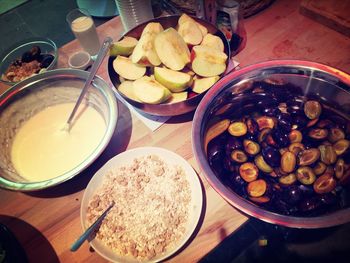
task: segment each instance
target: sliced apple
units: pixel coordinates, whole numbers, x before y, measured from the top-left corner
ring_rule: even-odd
[[[157,34],[163,31],[164,30],[161,24],[157,22],[151,22],[149,23],[145,26],[145,27],[142,32],[141,37],[146,34],[149,33],[153,34]]]
[[[161,62],[155,50],[154,45],[154,40],[157,34],[163,31],[164,30],[161,24],[156,22],[151,22],[146,25],[136,46],[131,56],[133,63],[136,63],[147,66],[157,66],[161,64]]]
[[[167,88],[172,92],[180,92],[186,89],[191,81],[191,76],[188,74],[182,72],[176,71],[170,69],[158,67],[154,67],[154,75],[156,80]]]
[[[186,44],[193,45],[197,45],[201,43],[203,39],[203,36],[201,31],[197,25],[197,23],[191,20],[188,20],[178,26],[178,32],[183,38],[186,43]]]
[[[179,25],[180,25],[188,21],[192,21],[196,23],[201,32],[203,37],[208,33],[208,32],[207,28],[200,23],[196,21],[196,20],[184,13],[179,17],[178,24]]]
[[[187,67],[185,67],[181,72],[185,73],[191,76],[191,80],[188,84],[189,87],[191,87],[193,83],[193,79],[198,75],[194,74],[196,73],[192,71],[193,70]]]
[[[208,34],[204,36],[201,45],[203,46],[207,46],[214,49],[218,50],[222,52],[224,52],[224,46],[223,41],[220,39],[221,38],[212,34],[208,33]]]
[[[126,79],[120,76],[119,75],[119,80],[121,83],[125,81],[126,81]]]
[[[147,66],[156,66],[160,65],[161,62],[155,50],[154,45],[154,40],[156,35],[164,30],[161,24],[156,22],[150,22],[144,28],[138,43],[135,48],[131,56],[133,63],[136,63]]]
[[[143,76],[146,72],[146,67],[136,64],[133,63],[130,58],[124,57],[119,55],[114,59],[113,63],[113,67],[117,74],[119,74],[122,78],[130,80],[134,80],[139,78]]]
[[[219,75],[223,73],[226,69],[226,65],[227,55],[223,52],[216,50],[206,46],[194,46],[192,50],[191,58],[193,58],[192,63],[192,69],[197,75],[204,77],[210,77]]]
[[[193,69],[196,73],[197,74],[203,77],[209,77],[219,75],[226,71],[226,64],[218,63],[211,63],[211,61],[205,58],[199,57],[200,58],[195,58],[192,63],[192,67]]]
[[[184,92],[172,93],[170,98],[165,102],[169,103],[174,103],[186,100],[188,95],[188,92],[186,91],[182,91]]]
[[[192,91],[197,93],[201,93],[207,90],[213,86],[211,85],[213,85],[218,81],[220,77],[218,76],[214,76],[212,77],[203,78],[199,79],[195,79],[193,82]]]
[[[195,73],[190,69],[186,67],[181,71],[183,72],[190,75],[190,76],[194,77],[195,75]]]
[[[197,24],[202,33],[203,38],[206,34],[208,34],[208,31],[206,27],[201,24],[197,22]]]
[[[147,76],[144,76],[134,81],[133,85],[134,89],[134,93],[141,102],[152,104],[159,104],[165,101],[170,98],[171,94],[171,92],[165,87],[163,85]]]
[[[152,33],[145,33],[139,40],[131,56],[131,59],[133,63],[135,63],[147,66],[157,66],[161,64],[161,61],[158,56],[155,50],[154,45],[154,40],[156,36],[156,34]]]
[[[133,81],[123,81],[118,87],[118,91],[120,92],[127,97],[133,100],[140,102],[140,101],[135,94],[134,90]]]
[[[192,50],[193,52],[194,57],[192,58],[201,57],[205,57],[209,60],[212,60],[213,63],[226,63],[227,58],[228,58],[226,54],[223,52],[217,50],[213,50],[213,49],[207,46],[197,45],[199,46],[194,46]]]
[[[111,45],[110,50],[110,56],[115,56],[119,55],[128,56],[132,53],[138,41],[136,38],[132,37],[125,36],[122,40],[115,42]]]
[[[157,53],[162,63],[167,67],[173,70],[182,70],[186,64],[190,62],[190,52],[187,45],[183,39],[179,34],[174,28],[168,28],[156,36],[154,41],[156,53]]]
[[[179,25],[184,23],[185,22],[190,20],[194,20],[194,19],[190,17],[190,16],[185,13],[184,13],[179,17],[178,22]]]

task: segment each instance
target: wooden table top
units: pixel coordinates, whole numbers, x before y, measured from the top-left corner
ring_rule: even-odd
[[[87,242],[75,253],[70,252],[70,246],[82,232],[80,221],[80,203],[84,190],[95,171],[99,169],[106,161],[115,155],[128,149],[143,146],[154,146],[166,148],[177,153],[186,159],[194,168],[200,176],[205,187],[206,202],[202,217],[194,236],[190,243],[169,261],[174,262],[196,262],[214,248],[225,238],[247,221],[248,217],[244,215],[224,201],[208,184],[204,176],[200,172],[193,155],[191,144],[191,129],[193,113],[172,118],[153,133],[121,103],[118,103],[119,115],[117,128],[110,144],[98,160],[93,163],[89,169],[71,180],[60,185],[46,190],[32,193],[16,192],[0,189],[0,222],[8,226],[14,233],[24,248],[31,262],[99,262],[106,262],[95,252],[91,251]],[[274,59],[296,59],[316,61],[332,66],[349,73],[350,69],[350,39],[343,35],[303,16],[299,12],[300,1],[277,0],[269,8],[254,16],[244,20],[248,40],[245,49],[238,54],[235,59],[239,61],[241,66],[245,66],[259,62]],[[122,35],[122,25],[119,17],[115,17],[97,29],[102,40],[105,36],[110,36],[116,40]],[[59,58],[58,67],[66,67],[69,54],[80,49],[79,43],[75,40],[59,49]],[[111,85],[107,70],[106,60],[97,73]],[[0,93],[5,90],[6,86],[0,86]]]

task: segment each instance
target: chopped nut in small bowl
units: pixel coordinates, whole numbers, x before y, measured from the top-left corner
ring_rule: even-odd
[[[84,230],[88,228],[103,212],[113,200],[115,204],[92,237],[90,237],[92,247],[102,256],[111,262],[156,262],[164,260],[179,250],[194,233],[202,211],[203,194],[199,178],[187,161],[175,153],[161,148],[153,147],[143,147],[126,151],[116,156],[109,161],[95,174],[85,190],[81,206],[81,222]]]
[[[41,37],[36,37],[34,38],[30,38],[15,44],[6,51],[0,56],[0,81],[10,86],[32,76],[47,70],[53,69],[57,61],[58,55],[56,44],[52,40]]]

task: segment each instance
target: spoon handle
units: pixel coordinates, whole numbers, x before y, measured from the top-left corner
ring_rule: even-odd
[[[98,53],[96,60],[93,64],[89,75],[81,92],[73,110],[69,117],[67,122],[68,126],[69,126],[84,96],[87,91],[90,84],[95,76],[96,73],[106,54],[109,49],[109,48],[113,41],[111,37],[106,37],[103,43],[101,48]]]
[[[73,244],[70,249],[73,252],[77,250],[83,243],[92,233],[95,229],[101,222],[109,211],[114,205],[114,202],[111,203],[111,204],[101,216],[85,231]]]

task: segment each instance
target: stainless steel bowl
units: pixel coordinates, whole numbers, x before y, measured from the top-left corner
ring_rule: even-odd
[[[118,94],[126,100],[130,104],[144,112],[155,115],[160,116],[175,116],[194,111],[202,98],[206,92],[193,96],[184,101],[168,104],[165,103],[161,104],[151,104],[141,103],[133,100],[125,96],[117,90]],[[141,24],[137,26],[131,30],[125,33],[124,36],[130,36],[139,39],[144,28],[149,22],[158,22],[162,25],[164,29],[171,27],[176,28],[179,17],[179,15],[174,15],[172,16],[168,16],[156,18]],[[230,59],[230,51],[228,42],[226,38],[223,33],[219,30],[212,24],[204,20],[196,18],[195,19],[207,28],[209,33],[216,35],[221,38],[224,44],[224,50]],[[113,61],[116,57],[109,57],[108,64],[108,71],[111,81],[116,88],[120,85],[119,75],[113,70]],[[227,63],[228,65],[229,60],[228,58]]]
[[[96,109],[104,119],[106,124],[105,132],[97,147],[79,164],[71,170],[55,178],[36,182],[31,182],[21,177],[13,166],[11,156],[12,142],[18,130],[24,122],[36,113],[49,106],[65,102],[75,103],[81,91],[89,73],[81,70],[67,69],[58,69],[43,73],[27,79],[13,86],[0,96],[0,187],[13,190],[26,191],[32,191],[47,188],[59,184],[72,178],[90,165],[103,151],[108,144],[114,132],[117,122],[118,110],[115,95],[105,81],[98,77],[95,77],[84,98],[84,103]]]
[[[314,96],[330,105],[349,120],[350,112],[350,75],[328,66],[311,62],[291,60],[282,60],[280,61],[271,61],[249,66],[234,72],[226,76],[214,85],[204,97],[198,106],[194,117],[192,131],[192,144],[195,157],[202,172],[209,182],[212,187],[229,203],[246,214],[260,219],[264,221],[289,227],[304,228],[314,228],[327,227],[342,224],[350,221],[350,206],[345,208],[315,216],[289,216],[270,211],[254,204],[241,197],[225,184],[214,172],[211,168],[207,160],[204,143],[204,137],[208,127],[219,120],[235,111],[245,109],[245,107],[254,107],[256,101],[243,102],[239,98],[247,94],[253,98],[254,94],[252,92],[250,84],[255,81],[266,81],[277,85],[290,83],[301,88],[302,91],[309,96]]]

